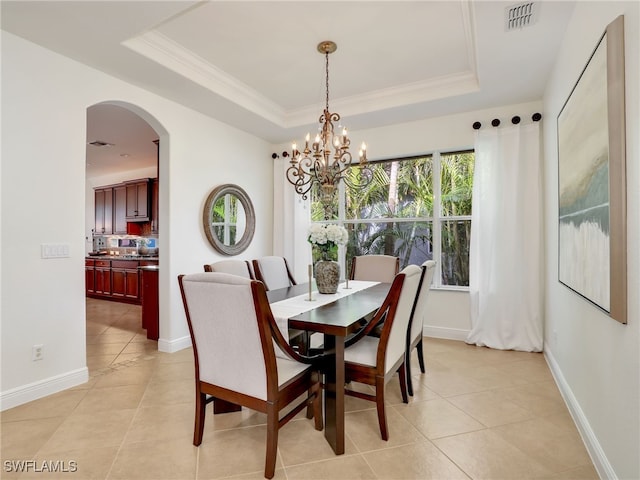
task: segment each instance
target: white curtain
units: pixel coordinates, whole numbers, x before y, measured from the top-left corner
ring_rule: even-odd
[[[310,222],[309,205],[309,200],[304,201],[295,191],[293,186],[286,180],[286,171],[289,166],[289,161],[285,158],[277,157],[274,162],[273,215],[273,255],[284,256],[287,260],[297,282],[306,282],[308,273],[307,267],[311,262],[311,246],[306,240]]]
[[[540,133],[538,122],[529,125],[479,130],[476,136],[471,239],[470,244],[470,298],[472,327],[467,339],[467,343],[499,349],[508,349],[540,352],[543,346],[542,287],[543,249],[541,183]]]

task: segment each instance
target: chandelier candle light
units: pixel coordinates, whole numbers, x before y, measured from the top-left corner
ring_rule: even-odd
[[[317,50],[325,55],[326,75],[326,100],[324,112],[319,118],[320,125],[319,132],[310,146],[310,135],[306,134],[304,150],[299,151],[296,143],[292,144],[290,165],[286,173],[287,179],[295,188],[296,192],[306,201],[308,193],[315,183],[321,187],[321,200],[325,210],[325,219],[331,219],[332,203],[339,182],[343,179],[349,187],[363,187],[371,183],[372,173],[367,162],[365,142],[362,143],[359,153],[359,160],[360,174],[351,180],[344,175],[346,170],[352,166],[352,156],[349,150],[350,142],[346,127],[338,134],[334,134],[334,122],[339,122],[341,117],[338,113],[331,113],[329,109],[329,54],[336,51],[337,45],[331,41],[324,41],[317,45]]]

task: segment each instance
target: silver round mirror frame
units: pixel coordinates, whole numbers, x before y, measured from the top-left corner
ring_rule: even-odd
[[[203,225],[206,237],[215,250],[224,255],[231,256],[239,254],[248,248],[252,240],[255,229],[255,213],[253,205],[247,193],[240,187],[234,184],[224,184],[214,188],[205,201],[203,212]],[[246,215],[246,225],[242,236],[234,245],[226,245],[221,241],[213,230],[211,223],[211,211],[216,202],[227,194],[233,195],[239,200]]]

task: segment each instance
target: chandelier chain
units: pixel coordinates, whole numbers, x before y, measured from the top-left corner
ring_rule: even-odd
[[[325,60],[326,82],[326,109],[328,112],[329,108],[329,53],[325,51]]]

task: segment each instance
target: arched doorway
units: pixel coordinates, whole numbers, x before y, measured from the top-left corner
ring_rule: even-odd
[[[160,208],[159,193],[162,188],[160,170],[160,147],[168,138],[166,130],[152,115],[135,105],[118,101],[107,101],[87,107],[86,186],[85,230],[87,255],[85,270],[87,303],[86,314],[86,340],[87,366],[91,375],[102,370],[134,361],[146,352],[157,350],[158,327],[142,324],[143,283],[141,266],[158,265],[162,242],[159,218]]]

